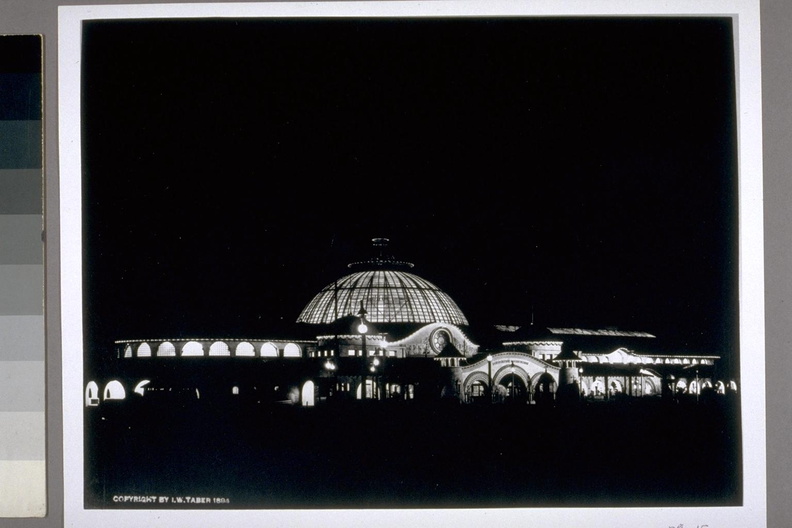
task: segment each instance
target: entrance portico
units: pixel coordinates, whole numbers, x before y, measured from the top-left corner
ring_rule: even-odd
[[[504,351],[484,357],[475,362],[458,368],[455,373],[456,380],[460,383],[466,400],[471,401],[484,397],[488,394],[494,394],[496,399],[503,398],[503,394],[498,398],[495,388],[501,386],[505,388],[506,397],[520,395],[520,388],[527,390],[528,394],[522,395],[522,399],[530,401],[541,378],[546,374],[551,377],[557,387],[560,369],[556,366],[534,357],[528,353],[515,351]]]

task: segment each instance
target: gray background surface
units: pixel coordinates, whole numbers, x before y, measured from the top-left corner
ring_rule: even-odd
[[[792,393],[788,388],[788,373],[792,371],[792,356],[788,350],[792,341],[792,212],[788,201],[792,194],[792,101],[792,29],[792,3],[785,0],[763,0],[761,4],[762,40],[765,220],[766,296],[768,507],[768,527],[783,528],[792,525],[792,450]],[[44,119],[45,141],[45,201],[47,241],[46,257],[47,303],[47,393],[48,516],[42,519],[3,519],[0,524],[10,527],[54,527],[63,525],[62,502],[63,479],[61,472],[62,463],[61,371],[59,316],[58,164],[57,121],[57,5],[151,3],[130,1],[88,0],[77,2],[59,2],[55,0],[4,0],[0,6],[0,34],[40,34],[44,36],[45,72],[45,106]],[[12,181],[0,182],[0,204],[15,189]],[[172,0],[168,3],[188,3]]]

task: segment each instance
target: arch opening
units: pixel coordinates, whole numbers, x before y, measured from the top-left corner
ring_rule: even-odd
[[[262,357],[277,357],[279,356],[277,347],[272,343],[264,343],[261,348],[261,353],[260,351]]]
[[[220,341],[216,341],[210,346],[209,351],[209,356],[216,357],[230,357],[231,353],[227,343]]]
[[[284,355],[283,353],[284,358],[298,358],[302,356],[300,347],[293,343],[288,343],[284,348]]]
[[[99,397],[99,389],[97,384],[95,381],[91,381],[86,385],[85,396],[85,406],[88,407],[98,406],[100,402]]]
[[[156,356],[159,357],[176,357],[176,350],[174,345],[170,342],[167,341],[160,344],[157,349]]]
[[[524,403],[528,400],[529,392],[523,379],[515,373],[511,373],[504,376],[500,381],[498,385],[499,390],[497,392],[500,396],[503,403],[515,404]]]
[[[315,405],[315,391],[316,387],[313,381],[309,380],[303,384],[301,391],[301,405],[305,407],[311,407]]]
[[[105,386],[103,398],[105,400],[122,400],[126,398],[126,392],[122,384],[117,380],[112,380]]]
[[[189,341],[182,347],[181,356],[184,357],[200,357],[204,356],[203,346],[199,343],[195,341]]]
[[[255,357],[255,349],[251,343],[247,342],[242,342],[237,345],[235,352],[235,356],[240,357]]]

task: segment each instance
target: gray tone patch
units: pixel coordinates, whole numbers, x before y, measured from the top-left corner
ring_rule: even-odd
[[[0,361],[43,361],[45,357],[45,336],[44,317],[40,315],[28,315],[24,316],[0,316]]]
[[[0,412],[0,459],[7,460],[45,460],[45,412]]]
[[[41,121],[0,121],[0,169],[38,168],[42,167],[42,130]]]
[[[0,412],[43,412],[45,408],[45,365],[43,361],[5,361],[0,363]]]
[[[0,264],[43,264],[43,244],[42,240],[43,220],[42,215],[0,215]]]
[[[36,168],[31,169],[0,169],[0,214],[43,214],[43,170]]]
[[[43,315],[44,291],[43,277],[44,273],[43,265],[0,265],[0,315]]]

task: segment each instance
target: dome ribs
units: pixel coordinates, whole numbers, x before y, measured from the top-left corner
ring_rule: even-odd
[[[467,325],[467,321],[463,313],[449,296],[433,284],[418,276],[407,272],[396,270],[377,269],[366,271],[359,271],[343,277],[327,286],[312,299],[300,315],[298,322],[318,324],[330,323],[338,318],[356,314],[361,301],[368,312],[368,318],[371,322],[388,323],[422,323],[443,322]]]

